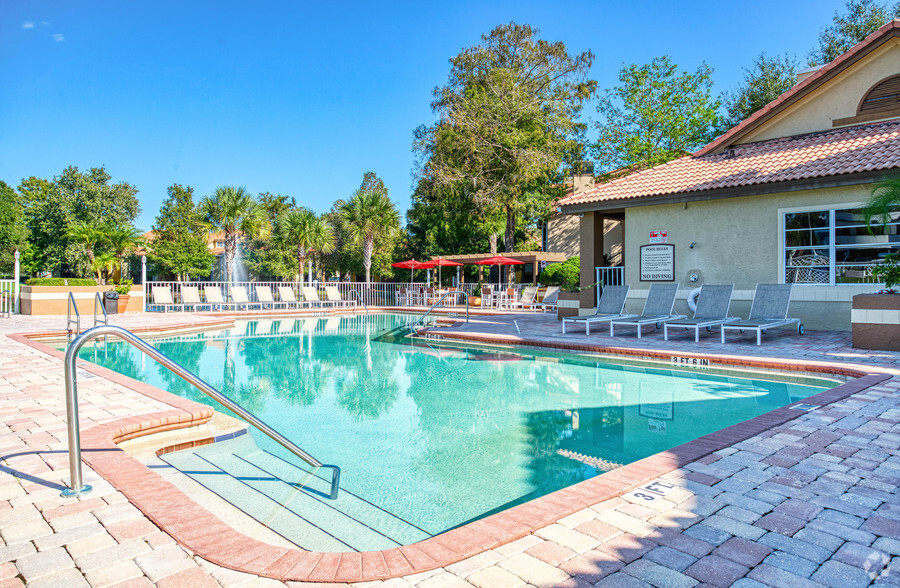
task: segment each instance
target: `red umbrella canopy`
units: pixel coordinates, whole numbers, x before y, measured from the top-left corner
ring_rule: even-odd
[[[513,265],[524,264],[525,262],[500,255],[482,260],[475,262],[476,264],[485,265]]]
[[[421,262],[414,259],[409,260],[390,264],[394,267],[402,268],[407,269],[421,269],[432,266],[426,265],[426,262]]]
[[[448,260],[442,258],[438,258],[424,263],[421,267],[424,268],[429,268],[441,266],[460,266],[464,265],[464,264]]]

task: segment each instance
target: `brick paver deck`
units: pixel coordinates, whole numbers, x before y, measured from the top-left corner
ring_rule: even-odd
[[[750,338],[731,337],[723,347],[714,334],[704,334],[699,346],[685,336],[666,343],[654,332],[645,337],[569,334],[563,337],[553,316],[478,317],[467,325],[435,330],[445,336],[484,337],[545,346],[578,346],[620,354],[701,356],[728,363],[763,362],[806,370],[888,374],[855,381],[841,393],[823,397],[812,413],[780,409],[729,433],[744,439],[730,443],[726,434],[710,437],[720,448],[693,460],[675,450],[593,479],[521,511],[546,522],[536,525],[518,521],[520,538],[454,558],[474,535],[457,532],[444,542],[443,553],[454,563],[433,567],[442,552],[434,548],[340,558],[321,553],[293,559],[280,547],[249,552],[245,544],[231,546],[248,567],[271,571],[281,565],[283,577],[294,577],[302,566],[322,570],[321,579],[358,578],[357,586],[659,586],[833,586],[900,585],[900,354],[852,350],[847,333],[769,333],[761,348]],[[151,504],[131,480],[152,480],[152,471],[98,454],[86,456],[85,479],[95,490],[78,500],[58,496],[69,480],[61,362],[57,354],[24,341],[19,334],[58,330],[62,318],[17,317],[0,321],[0,560],[0,586],[278,586],[284,583],[209,563],[223,554],[190,548],[192,534],[214,536],[233,532],[190,519],[191,510],[174,510],[162,500]],[[147,428],[178,426],[166,416],[187,414],[200,423],[206,416],[180,399],[120,377],[102,376],[79,381],[82,430],[122,437]],[[171,313],[114,317],[113,322],[134,329],[222,320],[215,317]],[[653,477],[673,488],[651,501],[627,491]],[[366,572],[431,569],[376,582],[364,582]],[[565,516],[548,516],[567,508],[563,504],[584,504]],[[609,497],[601,501],[584,503],[602,487]],[[489,524],[477,528],[490,535]]]

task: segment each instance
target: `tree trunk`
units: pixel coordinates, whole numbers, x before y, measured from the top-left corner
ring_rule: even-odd
[[[489,236],[490,252],[492,256],[496,256],[498,252],[498,241],[499,235],[496,233],[491,233]]]
[[[363,259],[365,271],[365,283],[370,283],[370,272],[374,247],[374,237],[370,236],[367,236],[364,241],[363,246]]]
[[[299,282],[303,282],[304,271],[304,267],[306,256],[305,248],[301,246],[298,246],[297,252],[298,268]]]
[[[226,234],[224,248],[226,271],[226,282],[231,283],[232,281],[234,261],[236,250],[236,235],[230,234]]]

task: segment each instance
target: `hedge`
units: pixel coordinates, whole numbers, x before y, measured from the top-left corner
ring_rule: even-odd
[[[92,279],[66,278],[31,278],[26,281],[26,285],[35,286],[97,286],[96,280]]]

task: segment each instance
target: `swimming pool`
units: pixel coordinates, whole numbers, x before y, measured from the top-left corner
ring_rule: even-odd
[[[238,322],[234,328],[153,340],[159,349],[212,384],[319,459],[343,468],[339,505],[322,497],[324,480],[306,475],[295,459],[257,431],[237,439],[189,451],[164,455],[165,459],[303,548],[327,551],[368,550],[414,542],[485,515],[572,484],[837,385],[829,380],[667,366],[558,353],[468,348],[434,342],[410,341],[384,335],[408,318],[388,315]],[[220,407],[126,344],[112,342],[82,349],[82,357],[124,374],[216,407]]]

